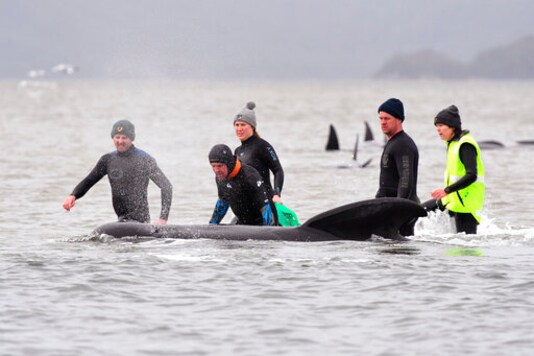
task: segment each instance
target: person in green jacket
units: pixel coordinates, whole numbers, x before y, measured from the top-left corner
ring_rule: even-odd
[[[428,210],[447,209],[454,218],[457,232],[463,232],[467,234],[477,234],[477,226],[481,220],[481,211],[483,207],[485,191],[484,178],[484,166],[482,161],[480,148],[468,130],[462,130],[462,123],[458,108],[454,104],[438,112],[434,120],[434,124],[441,139],[447,142],[447,160],[444,187],[436,189],[431,192],[432,199],[422,204]]]

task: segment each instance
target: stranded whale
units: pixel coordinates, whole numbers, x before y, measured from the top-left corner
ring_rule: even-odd
[[[114,222],[99,226],[94,232],[99,235],[105,234],[117,238],[138,236],[143,237],[189,239],[264,240],[300,241],[365,240],[374,235],[396,240],[406,240],[399,233],[399,227],[406,222],[418,217],[426,216],[426,212],[422,206],[410,200],[398,198],[378,198],[349,204],[324,212],[306,221],[303,225],[296,227],[280,227],[233,225],[158,225],[133,222]]]

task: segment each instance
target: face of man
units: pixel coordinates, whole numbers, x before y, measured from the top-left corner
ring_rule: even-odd
[[[435,125],[436,127],[437,132],[441,139],[448,142],[449,141],[454,137],[454,132],[455,134],[454,128],[450,127],[447,125],[439,123]]]
[[[123,153],[129,150],[132,145],[132,141],[128,136],[121,134],[117,134],[113,136],[113,141],[116,148],[119,153]]]
[[[234,123],[234,128],[236,135],[240,141],[245,141],[252,136],[254,132],[252,126],[244,121],[239,121],[239,120]]]
[[[389,139],[402,130],[402,121],[396,118],[390,114],[382,111],[379,111],[379,118],[381,126],[382,131]]]
[[[214,162],[215,163],[211,163],[212,168],[214,173],[215,173],[217,179],[220,180],[226,179],[228,175],[228,168],[226,164]]]

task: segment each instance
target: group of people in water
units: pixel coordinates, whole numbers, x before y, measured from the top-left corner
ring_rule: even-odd
[[[254,102],[249,102],[233,119],[235,134],[242,144],[233,151],[227,145],[219,144],[212,147],[207,157],[214,173],[218,191],[218,198],[209,224],[219,224],[230,208],[235,215],[234,224],[279,226],[279,210],[285,210],[281,196],[284,180],[284,171],[274,147],[258,135]],[[120,120],[113,124],[111,134],[116,150],[102,156],[90,173],[80,182],[63,202],[64,209],[70,211],[81,197],[102,178],[107,175],[111,186],[113,206],[119,221],[137,221],[143,223],[150,222],[147,194],[149,180],[153,181],[161,190],[161,212],[154,224],[167,224],[172,200],[172,185],[158,166],[154,158],[134,145],[135,127],[129,120]],[[468,130],[463,130],[458,108],[452,105],[438,113],[434,119],[434,124],[441,139],[447,142],[447,162],[444,186],[431,192],[432,199],[421,204],[428,210],[445,209],[455,218],[457,231],[472,234],[476,233],[484,198],[484,167],[481,160],[480,149]],[[421,203],[416,193],[419,155],[417,145],[403,129],[404,107],[400,99],[390,98],[378,107],[378,112],[381,128],[387,139],[380,162],[379,188],[376,197],[395,197],[408,199]],[[404,224],[399,231],[404,236],[414,235],[415,219]],[[271,171],[274,177],[272,185],[270,177]]]

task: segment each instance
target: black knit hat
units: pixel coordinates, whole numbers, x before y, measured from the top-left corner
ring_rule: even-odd
[[[209,163],[220,163],[225,164],[228,168],[228,173],[232,172],[234,168],[236,163],[236,159],[231,150],[227,145],[220,144],[213,146],[209,153]]]
[[[115,135],[119,134],[122,134],[128,136],[133,142],[135,139],[135,126],[128,120],[119,120],[114,124],[112,128],[111,135],[112,139]]]
[[[454,105],[450,105],[450,106],[440,111],[436,116],[434,120],[434,125],[439,124],[444,124],[450,127],[455,128],[461,131],[461,125],[462,125],[460,116],[458,108]]]
[[[400,120],[403,122],[405,118],[404,115],[404,111],[403,104],[399,99],[395,98],[390,98],[380,105],[378,109],[378,112],[385,112]]]

